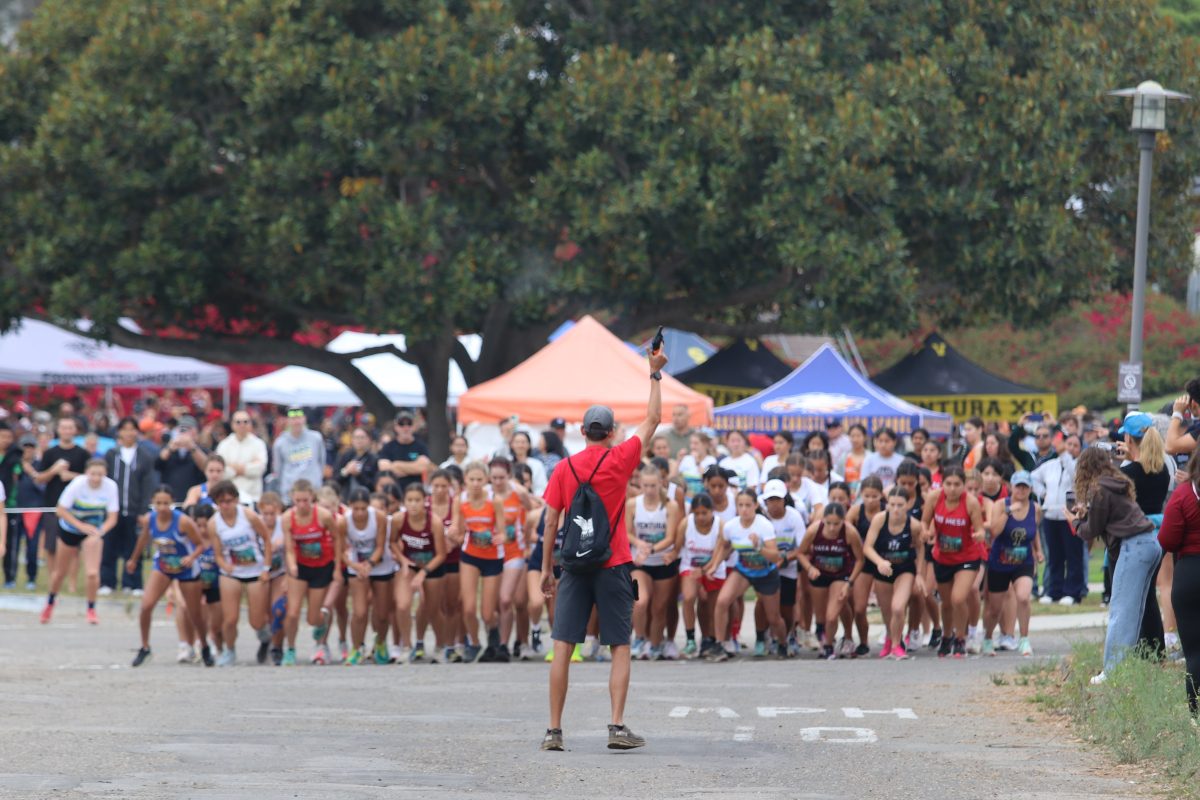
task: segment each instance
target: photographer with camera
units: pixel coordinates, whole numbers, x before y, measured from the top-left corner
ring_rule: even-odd
[[[1118,469],[1109,449],[1092,446],[1083,451],[1076,465],[1074,490],[1077,502],[1066,510],[1066,517],[1079,537],[1089,543],[1099,538],[1110,547],[1120,546],[1120,559],[1114,574],[1104,652],[1104,671],[1092,678],[1093,685],[1103,683],[1109,670],[1123,658],[1127,649],[1135,645],[1145,609],[1147,593],[1152,588],[1154,572],[1161,558],[1162,550],[1155,535],[1156,525],[1148,519],[1138,505],[1133,481]]]
[[[1200,440],[1200,376],[1187,382],[1185,386],[1185,393],[1173,402],[1172,413],[1165,441],[1166,451],[1171,456],[1187,456],[1196,450],[1197,441]]]

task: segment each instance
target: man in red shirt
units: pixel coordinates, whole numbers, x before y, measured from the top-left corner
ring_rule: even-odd
[[[544,547],[542,591],[548,600],[557,597],[553,630],[554,654],[550,679],[550,724],[542,744],[542,750],[563,750],[561,720],[567,692],[570,658],[575,645],[583,642],[593,606],[598,612],[601,645],[608,645],[612,653],[610,683],[612,717],[609,726],[609,749],[634,749],[646,743],[622,722],[631,666],[630,640],[635,589],[631,573],[632,558],[623,513],[628,482],[640,463],[641,454],[661,420],[661,370],[668,361],[661,347],[649,356],[651,379],[647,415],[632,438],[614,446],[615,419],[612,410],[604,406],[591,406],[584,415],[582,432],[588,442],[587,447],[554,470],[546,490],[545,530],[552,538],[558,530],[562,513],[569,508],[579,485],[576,475],[585,482],[594,473],[590,483],[601,499],[609,520],[611,557],[600,570],[590,573],[563,572],[560,582],[553,573],[553,547]]]

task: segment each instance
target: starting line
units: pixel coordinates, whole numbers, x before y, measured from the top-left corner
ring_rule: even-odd
[[[807,743],[820,743],[853,745],[878,743],[879,737],[873,729],[858,727],[836,727],[820,726],[802,728],[798,733],[800,741]],[[721,719],[733,720],[743,718],[736,710],[726,706],[699,707],[674,706],[668,714],[669,718],[683,719],[693,715],[713,715]],[[916,721],[918,717],[911,708],[898,708],[873,710],[855,707],[843,707],[839,709],[845,719],[864,719],[868,715],[893,716],[898,720]],[[827,709],[810,707],[756,707],[756,716],[765,719],[777,719],[787,716],[805,716],[831,713]],[[737,725],[733,737],[734,742],[753,742],[755,727],[751,725]]]

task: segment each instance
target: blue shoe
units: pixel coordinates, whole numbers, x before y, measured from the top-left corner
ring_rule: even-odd
[[[483,648],[481,646],[472,644],[467,644],[464,648],[462,659],[463,663],[474,663],[479,660],[483,652]]]
[[[757,641],[754,646],[753,657],[758,658],[764,658],[766,655],[766,646],[764,641]]]
[[[16,589],[16,581],[7,581],[4,585],[4,589]]]

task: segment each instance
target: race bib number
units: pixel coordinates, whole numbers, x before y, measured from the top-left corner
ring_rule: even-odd
[[[411,561],[419,565],[423,565],[427,564],[432,560],[434,553],[430,551],[418,551],[413,553],[407,554]]]
[[[741,565],[747,569],[752,570],[766,569],[768,565],[766,560],[762,553],[754,550],[738,550]]]
[[[258,563],[257,552],[252,548],[247,548],[243,549],[236,549],[232,551],[232,559],[235,567],[240,566],[250,566]]]
[[[665,539],[665,531],[659,530],[653,530],[639,535],[639,538],[649,544],[656,544]]]
[[[956,553],[961,552],[963,543],[962,537],[949,536],[944,534],[938,534],[938,541],[939,548],[942,553]]]
[[[470,540],[473,545],[480,548],[487,548],[492,546],[493,536],[491,530],[485,531],[472,531],[470,535]]]
[[[884,554],[884,558],[891,563],[896,564],[903,564],[911,559],[911,550],[899,550],[897,551],[891,551]]]
[[[1009,566],[1019,566],[1024,564],[1028,558],[1029,554],[1029,548],[1024,546],[1001,548],[1000,555],[1000,563]]]
[[[843,570],[845,561],[842,556],[818,556],[814,559],[814,563],[821,572],[831,574],[839,573]]]
[[[306,542],[300,544],[298,549],[300,557],[306,560],[315,561],[320,560],[322,555],[322,548],[320,542]]]
[[[506,526],[506,542],[510,543],[514,543],[517,541],[516,526],[511,524]]]
[[[708,565],[711,560],[711,553],[707,553],[703,554],[694,555],[691,562],[693,567],[702,568]]]
[[[182,557],[177,555],[164,555],[160,554],[158,561],[160,571],[166,574],[179,574],[185,570],[182,564]]]

